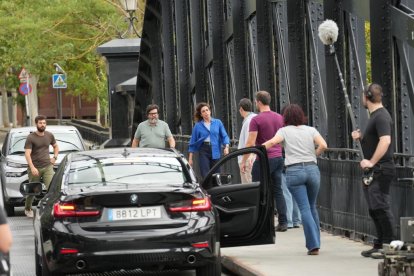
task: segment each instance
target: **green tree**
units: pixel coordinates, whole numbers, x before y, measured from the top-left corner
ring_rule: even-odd
[[[18,68],[18,70],[24,66],[39,81],[40,87],[50,85],[50,77],[54,70],[53,63],[57,62],[64,68],[68,76],[68,89],[64,92],[90,100],[98,99],[104,111],[107,107],[107,83],[105,69],[105,61],[95,52],[98,46],[119,36],[128,26],[125,22],[126,14],[118,0],[40,0],[10,0],[8,1],[0,1],[0,50],[0,73],[7,72],[8,68]],[[145,0],[138,0],[138,9],[137,14],[138,22],[136,28],[141,31],[143,20],[143,12],[145,8]]]

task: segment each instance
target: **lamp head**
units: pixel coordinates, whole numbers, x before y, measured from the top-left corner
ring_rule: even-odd
[[[120,0],[121,3],[125,11],[129,12],[133,12],[137,10],[137,1],[135,0]]]

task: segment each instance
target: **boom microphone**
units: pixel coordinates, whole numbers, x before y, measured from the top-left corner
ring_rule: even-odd
[[[353,129],[357,129],[354,112],[351,106],[343,76],[335,50],[334,44],[337,40],[338,36],[338,25],[333,21],[328,19],[319,25],[318,31],[318,35],[321,40],[323,44],[329,46],[330,54],[333,54],[336,65],[338,71],[341,84],[346,104],[346,107],[350,116],[351,123]],[[362,180],[364,184],[368,186],[372,182],[373,178],[373,170],[365,170],[363,174]],[[364,159],[364,156],[360,140],[356,140],[357,146],[361,159]]]
[[[319,26],[318,31],[318,35],[324,45],[331,45],[337,41],[338,35],[338,27],[336,23],[332,20],[327,19],[322,23]]]

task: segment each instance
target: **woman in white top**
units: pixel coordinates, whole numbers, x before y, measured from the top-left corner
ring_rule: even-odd
[[[319,218],[316,206],[316,202],[320,185],[320,172],[317,163],[316,157],[322,153],[327,147],[327,143],[315,128],[305,125],[306,118],[301,107],[295,104],[290,104],[284,110],[283,114],[285,126],[277,131],[276,135],[271,139],[263,144],[267,149],[276,144],[281,144],[285,150],[286,179],[288,188],[298,205],[301,213],[304,232],[308,251],[308,255],[318,255],[320,246],[320,231]]]

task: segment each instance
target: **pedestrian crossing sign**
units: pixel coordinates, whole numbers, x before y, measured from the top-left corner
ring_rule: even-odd
[[[53,88],[67,88],[66,75],[64,74],[53,74],[52,78],[53,80]]]

